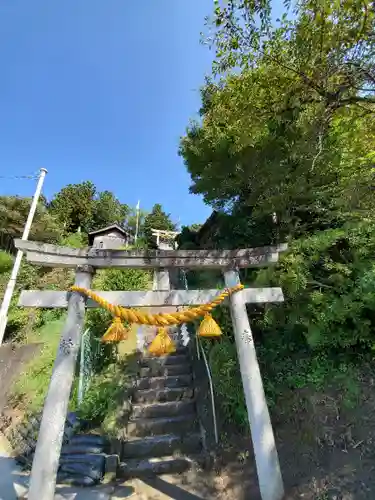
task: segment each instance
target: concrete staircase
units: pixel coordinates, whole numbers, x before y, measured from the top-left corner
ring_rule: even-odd
[[[126,478],[148,475],[181,473],[187,470],[192,466],[202,449],[202,443],[198,425],[194,395],[192,369],[187,348],[179,348],[176,353],[163,357],[143,357],[140,361],[140,368],[133,399],[132,412],[127,427],[127,438],[122,447],[122,453],[118,476]]]

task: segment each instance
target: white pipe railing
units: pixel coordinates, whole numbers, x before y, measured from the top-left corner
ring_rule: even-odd
[[[214,429],[215,439],[216,444],[218,444],[219,440],[217,424],[216,409],[214,391],[211,371],[208,362],[207,358],[202,345],[200,341],[199,337],[196,333],[196,339],[197,359],[200,360],[202,354],[206,369],[208,377],[210,388],[210,392],[212,409]],[[181,271],[183,277],[184,285],[185,289],[188,290],[188,285],[185,271],[183,268]]]
[[[209,381],[210,389],[211,400],[213,419],[215,439],[216,444],[220,443],[219,442],[217,423],[215,402],[214,391],[211,372],[207,359],[207,358],[202,345],[198,336],[196,336],[197,342],[198,347],[199,345],[198,352],[200,347],[200,349],[205,365]]]

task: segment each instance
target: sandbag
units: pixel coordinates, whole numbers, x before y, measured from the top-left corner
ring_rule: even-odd
[[[80,445],[99,446],[104,447],[105,445],[105,440],[102,436],[95,434],[76,434],[69,440],[69,444],[72,445]]]
[[[104,455],[90,454],[73,454],[71,455],[62,455],[59,461],[60,465],[71,463],[89,463],[94,465],[98,467],[104,467],[105,463],[105,459]]]
[[[57,483],[60,484],[66,484],[76,486],[83,486],[87,487],[92,486],[98,483],[98,481],[90,477],[86,476],[82,476],[74,474],[61,471],[60,470],[57,474]]]
[[[94,464],[78,462],[79,463],[74,463],[64,464],[60,466],[60,471],[63,472],[79,476],[92,478],[93,480],[100,481],[104,474],[104,463],[99,467],[95,466]]]
[[[104,448],[103,446],[98,446],[86,444],[78,445],[64,444],[61,449],[61,455],[74,454],[99,454],[103,452]]]

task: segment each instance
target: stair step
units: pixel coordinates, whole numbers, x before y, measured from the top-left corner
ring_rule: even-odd
[[[158,403],[154,403],[134,404],[132,407],[132,412],[131,419],[133,420],[137,418],[149,418],[168,417],[180,415],[187,415],[195,413],[195,400],[183,400],[181,401],[175,401]]]
[[[157,364],[148,366],[144,366],[140,368],[140,377],[165,376],[172,376],[191,373],[191,365],[187,363],[181,363],[183,364],[169,365],[161,365]]]
[[[164,377],[149,377],[139,378],[136,383],[139,389],[152,389],[173,388],[186,387],[192,384],[192,374]]]
[[[175,355],[162,356],[158,357],[144,356],[140,361],[141,366],[159,366],[172,365],[188,363],[190,362],[189,357],[185,354],[173,354]]]
[[[194,464],[192,460],[186,457],[164,456],[166,457],[157,457],[139,460],[140,459],[131,459],[124,462],[120,463],[118,471],[118,477],[125,478],[138,477],[154,475],[169,474],[177,474],[182,473],[190,469]]]
[[[193,433],[185,437],[179,436],[172,434],[163,435],[132,439],[123,443],[123,458],[161,457],[166,455],[170,455],[176,452],[185,453],[198,453],[201,449],[201,436],[197,433]]]
[[[193,415],[182,415],[178,416],[157,418],[140,418],[134,421],[129,422],[127,429],[127,435],[130,437],[144,437],[156,435],[162,435],[168,433],[173,433],[177,435],[183,435],[196,429],[197,423]]]
[[[135,391],[133,398],[133,403],[145,403],[174,401],[186,399],[191,399],[194,394],[193,388],[189,387],[179,387],[177,388],[151,389],[139,390]]]

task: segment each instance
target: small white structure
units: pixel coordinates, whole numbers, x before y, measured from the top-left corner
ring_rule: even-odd
[[[89,238],[89,245],[95,248],[101,249],[112,250],[119,249],[129,245],[131,242],[131,235],[127,231],[117,224],[114,224],[95,231],[90,232],[88,236]]]
[[[175,239],[180,233],[181,232],[163,230],[159,230],[151,228],[152,235],[156,237],[156,242],[158,249],[163,250],[172,250],[177,248],[177,244],[175,240]],[[160,241],[160,239],[162,239],[165,241]]]

